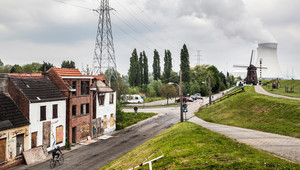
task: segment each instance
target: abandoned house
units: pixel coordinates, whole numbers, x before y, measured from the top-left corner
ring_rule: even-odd
[[[15,102],[21,110],[25,116],[29,119],[30,124],[29,129],[29,148],[33,148],[38,146],[42,146],[46,147],[48,151],[53,150],[56,145],[61,147],[65,145],[66,123],[66,99],[63,95],[52,82],[41,74],[32,76],[30,74],[26,75],[20,74],[10,74],[8,80],[8,91],[11,97]]]
[[[30,148],[29,139],[29,121],[22,112],[19,108],[7,94],[1,93],[4,92],[0,90],[0,169],[10,167],[19,164],[23,162],[22,156],[22,152],[27,150]]]
[[[116,92],[114,91],[109,87],[107,85],[104,80],[104,76],[91,76],[94,78],[94,82],[93,87],[97,88],[96,89],[93,93],[93,109],[92,132],[92,137],[97,137],[103,134],[109,133],[110,132],[115,131],[116,127]]]

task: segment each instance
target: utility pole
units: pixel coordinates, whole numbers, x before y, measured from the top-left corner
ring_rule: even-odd
[[[182,84],[182,72],[180,69],[180,90],[179,88],[180,92],[180,121],[183,122],[183,107],[182,109],[183,105],[183,99]]]
[[[93,67],[92,74],[97,75],[102,74],[108,69],[110,70],[108,74],[110,74],[106,78],[110,84],[111,77],[114,76],[116,79],[116,63],[114,46],[113,41],[112,28],[111,23],[110,10],[114,10],[109,6],[109,0],[101,0],[100,2],[100,6],[97,10],[93,10],[100,14],[99,15],[98,23],[96,40],[95,45],[93,63]]]
[[[211,81],[210,74],[208,74],[209,86],[209,104],[210,106],[212,102],[211,99]]]

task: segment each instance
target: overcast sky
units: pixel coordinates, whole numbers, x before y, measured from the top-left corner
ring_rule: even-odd
[[[236,64],[248,66],[252,49],[256,49],[258,43],[278,42],[278,58],[283,75],[295,75],[299,80],[300,76],[300,14],[299,10],[300,0],[174,0],[111,0],[110,5],[115,10],[111,12],[111,18],[117,67],[118,71],[122,74],[127,74],[129,67],[129,59],[134,48],[139,52],[145,50],[149,60],[149,68],[152,72],[153,50],[157,49],[163,61],[165,49],[170,49],[173,59],[173,70],[178,72],[180,61],[180,50],[185,42],[189,50],[191,67],[199,63],[215,65],[222,72],[231,72],[235,70],[232,65]],[[17,64],[21,65],[33,62],[49,62],[60,68],[62,60],[73,60],[80,70],[87,65],[92,66],[93,61],[98,19],[97,13],[90,10],[99,8],[99,2],[95,0],[4,0],[0,0],[0,59],[6,64]],[[199,50],[200,61],[197,56]]]

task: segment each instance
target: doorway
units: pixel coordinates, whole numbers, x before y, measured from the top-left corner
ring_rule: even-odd
[[[21,155],[23,153],[24,147],[24,134],[21,134],[16,136],[17,141],[16,148],[16,156]]]
[[[0,139],[0,163],[4,161],[5,161],[6,153],[6,138],[2,139]]]
[[[76,127],[73,127],[72,130],[72,143],[76,143]]]

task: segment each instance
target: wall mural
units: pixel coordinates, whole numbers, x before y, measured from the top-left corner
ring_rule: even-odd
[[[86,125],[82,125],[80,128],[80,132],[81,138],[85,138],[85,137],[89,136],[89,124],[84,124]]]
[[[115,122],[113,113],[112,115],[111,113],[110,120],[110,127],[114,126]]]

